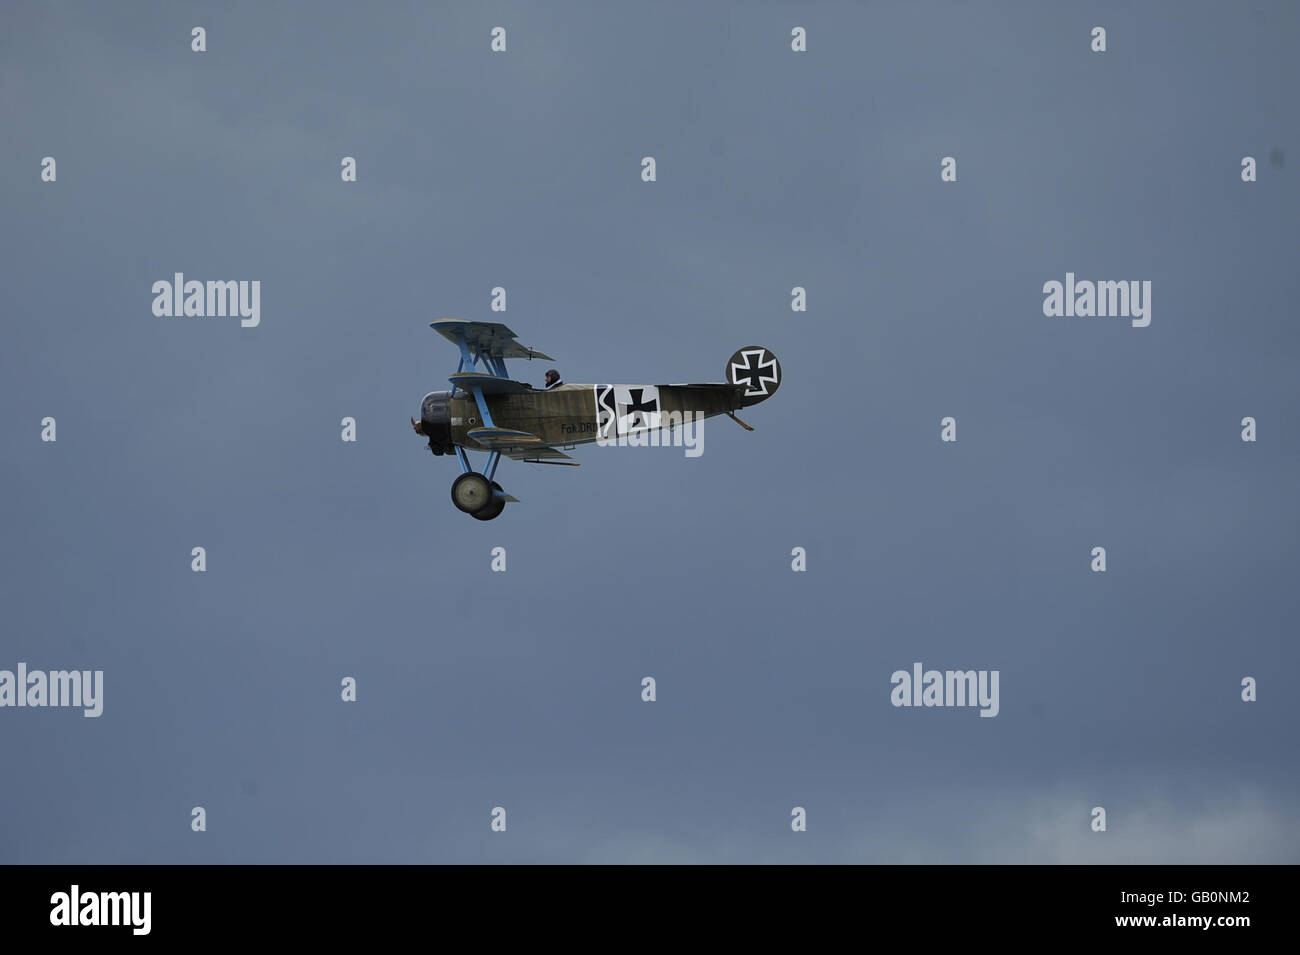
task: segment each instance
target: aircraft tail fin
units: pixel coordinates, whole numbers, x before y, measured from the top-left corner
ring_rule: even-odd
[[[776,356],[763,346],[747,346],[734,353],[728,361],[725,372],[726,381],[734,385],[744,385],[746,390],[741,394],[741,407],[747,407],[765,400],[777,391],[781,380],[781,368]]]

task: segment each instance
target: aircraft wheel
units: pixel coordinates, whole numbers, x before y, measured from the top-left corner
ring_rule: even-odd
[[[500,515],[504,509],[505,503],[504,498],[500,496],[494,496],[491,502],[481,510],[472,514],[473,517],[482,521],[488,521],[494,519]],[[503,490],[497,482],[493,481],[491,485],[498,495],[503,495]]]
[[[481,474],[474,472],[466,472],[457,477],[451,488],[451,495],[454,505],[461,511],[477,516],[477,512],[484,510],[492,505],[492,488],[487,479]]]

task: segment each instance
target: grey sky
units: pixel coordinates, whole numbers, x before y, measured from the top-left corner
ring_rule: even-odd
[[[0,667],[104,669],[105,713],[0,708],[0,862],[837,861],[1300,862],[1300,776],[1295,755],[1300,359],[1295,114],[1299,12],[1280,2],[1115,4],[6,4],[0,14],[0,170],[5,311]],[[497,479],[522,502],[484,525],[451,507],[454,462],[425,453],[406,420],[455,367],[455,351],[427,327],[436,316],[503,320],[574,382],[720,381],[726,356],[747,343],[775,350],[786,376],[778,395],[744,415],[756,432],[711,419],[699,459],[673,449],[580,449],[578,470],[504,463]],[[912,665],[1001,670],[1001,713],[891,707],[889,674]],[[1041,285],[1066,275],[1154,282],[1152,323],[1043,317]],[[189,278],[261,280],[261,324],[152,316],[153,281]],[[1108,27],[1108,53],[1088,51],[1092,26]],[[537,385],[546,366],[522,362],[511,372]],[[489,52],[489,29],[508,29],[508,53]],[[790,832],[790,807],[808,808],[808,832]],[[792,286],[808,288],[808,313],[789,311]],[[793,25],[808,28],[808,53],[789,51]],[[339,701],[339,680],[357,677],[359,702]],[[341,157],[357,157],[359,182],[340,182]],[[358,419],[358,443],[338,440],[343,415]],[[508,572],[489,572],[491,547],[507,547]],[[1242,676],[1259,679],[1259,702],[1240,701]],[[1243,155],[1259,160],[1259,182],[1240,182]],[[1095,545],[1108,548],[1107,574],[1087,569]],[[190,807],[207,808],[208,832],[190,832]],[[808,572],[790,572],[791,547],[807,547]],[[39,442],[44,416],[58,418],[58,443]],[[495,285],[510,295],[504,316],[487,309]],[[208,572],[189,571],[194,545],[208,548]],[[40,182],[41,157],[57,158],[58,182]],[[1109,812],[1105,835],[1087,829],[1095,805]],[[488,831],[496,805],[509,811],[507,834]],[[192,26],[206,27],[208,52],[190,52]],[[951,155],[959,181],[939,182],[939,158]],[[958,420],[956,444],[938,441],[945,415]],[[639,181],[644,155],[657,158],[658,182]],[[659,681],[654,705],[639,700],[644,675]],[[1239,440],[1245,415],[1258,420],[1258,442]]]

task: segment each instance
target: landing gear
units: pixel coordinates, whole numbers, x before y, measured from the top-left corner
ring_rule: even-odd
[[[488,521],[496,518],[502,513],[506,502],[504,492],[500,485],[494,481],[489,482],[483,475],[475,472],[466,472],[459,476],[452,485],[451,494],[454,505],[460,510],[482,521]]]
[[[483,521],[490,521],[501,514],[505,505],[504,493],[502,487],[494,481],[490,483],[496,493],[492,495],[491,501],[482,510],[472,513],[473,518]]]
[[[451,489],[451,495],[454,505],[461,511],[474,515],[493,504],[492,487],[488,479],[481,474],[469,471],[456,478]]]
[[[457,445],[455,451],[462,469],[462,474],[455,479],[451,488],[451,495],[454,505],[460,510],[483,522],[493,520],[501,514],[508,500],[516,500],[505,494],[500,484],[493,480],[501,452],[494,451],[489,454],[488,461],[483,473],[473,472],[464,449]]]

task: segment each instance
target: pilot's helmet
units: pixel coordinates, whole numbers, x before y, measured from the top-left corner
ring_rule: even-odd
[[[551,369],[546,372],[545,379],[548,384],[554,381],[558,381],[560,377],[558,370],[554,369]]]

